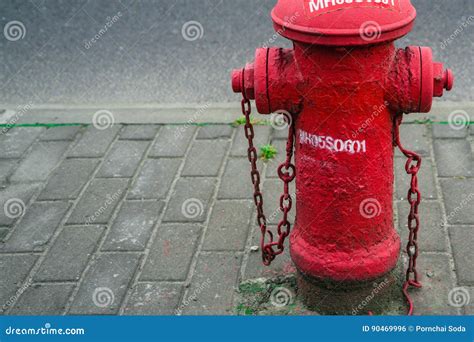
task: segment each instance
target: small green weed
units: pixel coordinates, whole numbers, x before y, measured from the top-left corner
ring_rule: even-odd
[[[273,145],[269,144],[260,147],[260,156],[263,160],[268,161],[274,159],[278,152],[276,148]]]

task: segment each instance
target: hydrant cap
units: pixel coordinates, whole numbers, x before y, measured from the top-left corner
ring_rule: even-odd
[[[292,40],[311,44],[335,46],[356,46],[374,44],[397,39],[409,33],[413,27],[416,16],[416,11],[410,0],[279,0],[272,12],[272,17],[276,31],[283,36]]]

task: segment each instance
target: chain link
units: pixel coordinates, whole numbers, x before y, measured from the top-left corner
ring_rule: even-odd
[[[246,119],[245,130],[245,135],[248,141],[248,159],[251,165],[251,178],[254,189],[254,200],[257,211],[257,219],[261,232],[261,238],[260,245],[262,252],[262,258],[264,265],[269,266],[276,256],[283,253],[285,239],[290,235],[291,226],[288,217],[293,205],[292,198],[289,191],[289,186],[296,176],[296,169],[292,162],[294,143],[294,127],[291,118],[285,116],[289,126],[288,139],[286,149],[286,161],[278,167],[278,172],[279,178],[284,182],[284,190],[280,198],[280,209],[283,214],[282,218],[278,225],[278,239],[275,241],[273,232],[268,229],[267,224],[267,220],[263,208],[263,196],[260,187],[261,178],[257,167],[258,155],[256,148],[253,141],[255,135],[253,125],[251,121],[251,102],[244,96],[241,103],[242,107],[242,112]]]
[[[409,305],[408,315],[413,315],[414,306],[413,302],[408,292],[409,287],[421,288],[421,283],[419,282],[418,273],[416,268],[417,264],[417,258],[419,254],[418,245],[418,235],[420,227],[419,208],[422,198],[421,193],[418,187],[418,172],[421,170],[422,160],[421,156],[414,152],[404,148],[400,140],[400,128],[403,118],[403,113],[395,118],[395,142],[399,149],[408,159],[405,166],[406,173],[411,176],[410,188],[408,189],[407,199],[410,205],[410,211],[408,217],[409,238],[407,243],[406,250],[409,260],[405,282],[403,286],[403,293]]]

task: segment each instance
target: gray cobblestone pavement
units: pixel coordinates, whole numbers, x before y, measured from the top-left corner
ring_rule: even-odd
[[[243,131],[224,125],[195,126],[116,125],[105,130],[88,127],[16,127],[0,136],[0,309],[5,314],[37,314],[44,315],[77,314],[123,314],[130,315],[153,314],[235,314],[234,294],[239,281],[293,272],[290,256],[286,252],[268,269],[261,265],[259,252],[255,251],[259,232],[256,226]],[[414,295],[419,314],[473,314],[473,301],[461,307],[448,298],[455,292],[474,294],[474,176],[472,144],[474,129],[454,130],[447,125],[410,124],[402,126],[402,141],[426,157],[420,181],[424,199],[421,209],[422,230],[420,240],[421,254],[419,268],[424,287]],[[257,126],[258,146],[270,142],[280,151],[275,161],[259,164],[263,168],[267,213],[275,212],[281,186],[274,171],[283,154],[285,135],[267,126]],[[396,162],[395,207],[396,223],[406,240],[406,192],[408,181],[403,169],[404,159],[397,153]]]

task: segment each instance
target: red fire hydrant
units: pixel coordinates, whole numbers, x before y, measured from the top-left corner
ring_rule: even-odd
[[[232,71],[232,90],[243,94],[246,101],[254,99],[259,113],[265,114],[284,110],[292,115],[295,144],[296,180],[296,222],[290,237],[291,256],[299,272],[299,287],[308,303],[317,306],[327,296],[340,289],[342,293],[361,292],[355,301],[342,295],[338,298],[351,309],[368,291],[359,291],[362,283],[373,289],[373,281],[382,280],[396,267],[400,252],[400,239],[393,225],[393,176],[395,135],[403,113],[430,112],[433,97],[442,97],[444,89],[450,90],[454,84],[452,72],[433,60],[431,48],[412,46],[397,50],[393,41],[411,32],[417,12],[409,0],[279,0],[272,12],[274,26],[278,33],[294,42],[294,49],[272,48],[261,48],[256,51],[255,61],[242,69]],[[411,258],[417,254],[416,236],[411,236],[408,252]],[[418,159],[412,156],[407,171],[419,171]],[[412,205],[411,220],[418,224],[418,209]],[[343,303],[333,304],[329,311],[340,312],[337,307]],[[416,285],[416,279],[407,285]]]

